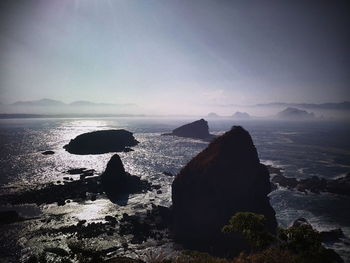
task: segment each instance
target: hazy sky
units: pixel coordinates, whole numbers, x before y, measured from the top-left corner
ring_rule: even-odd
[[[144,108],[172,112],[229,104],[250,104],[280,101],[287,102],[335,102],[350,100],[350,53],[349,18],[350,10],[345,1],[284,1],[214,0],[210,1],[178,0],[53,0],[31,1],[1,0],[0,29],[0,81],[1,103],[8,103],[18,100],[49,98],[70,102],[76,100],[87,100],[112,103],[134,103]]]

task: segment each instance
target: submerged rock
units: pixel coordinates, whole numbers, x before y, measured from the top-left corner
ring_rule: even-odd
[[[122,129],[120,130],[110,130],[96,131],[82,134],[73,139],[66,145],[64,147],[69,153],[78,154],[101,154],[111,152],[119,152],[126,151],[127,147],[138,145],[138,141],[136,140],[131,132]]]
[[[191,123],[181,126],[173,130],[172,133],[164,134],[162,135],[173,135],[181,137],[193,138],[207,140],[213,139],[215,136],[209,133],[209,131],[208,122],[203,119],[201,119]]]
[[[274,232],[277,225],[274,211],[270,204],[267,196],[271,190],[268,171],[265,165],[260,163],[256,149],[248,132],[241,127],[236,126],[212,142],[209,146],[190,161],[180,172],[176,177],[172,185],[172,204],[173,221],[172,230],[176,240],[189,248],[202,250],[214,253],[227,253],[226,249],[234,248],[240,251],[245,247],[243,239],[239,235],[226,236],[221,233],[221,229],[236,212],[247,211],[262,214],[266,217],[269,230]]]

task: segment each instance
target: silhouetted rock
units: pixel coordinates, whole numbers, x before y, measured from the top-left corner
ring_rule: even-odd
[[[333,229],[328,231],[324,231],[320,232],[321,236],[322,242],[339,242],[341,241],[340,238],[344,238],[345,237],[343,232],[342,229],[338,228],[337,229]]]
[[[328,192],[333,193],[350,196],[350,174],[349,172],[346,176],[336,179],[327,181],[326,190]]]
[[[292,188],[296,187],[298,183],[297,179],[293,178],[286,177],[281,174],[278,174],[272,178],[272,182],[275,183],[279,184],[281,187]]]
[[[269,231],[274,231],[277,225],[274,211],[270,204],[267,196],[271,190],[268,171],[265,165],[260,163],[256,149],[248,132],[241,127],[236,126],[210,143],[208,147],[191,160],[180,172],[176,177],[172,185],[172,201],[173,223],[172,230],[176,240],[189,248],[202,250],[214,253],[225,253],[233,247],[238,252],[247,247],[241,236],[234,234],[227,236],[221,233],[221,229],[236,212],[247,211],[262,214],[267,218]]]
[[[20,216],[19,216],[17,212],[13,210],[8,210],[10,211],[1,211],[0,214],[0,225],[4,224],[8,224],[20,221],[21,221],[24,219]]]
[[[136,140],[131,132],[122,129],[120,130],[110,130],[96,131],[82,134],[73,139],[66,145],[64,147],[69,153],[78,154],[99,154],[111,152],[120,152],[125,151],[126,147],[134,146],[138,144],[138,141]]]
[[[67,171],[65,172],[72,175],[77,174],[82,174],[85,170],[86,172],[87,168],[72,168],[74,169],[70,169]]]
[[[291,226],[294,227],[298,227],[304,225],[312,227],[311,224],[304,218],[303,217],[296,219],[292,224]]]
[[[327,192],[337,194],[350,196],[350,173],[343,177],[337,179],[329,180],[315,176],[311,177],[312,178],[300,179],[298,180],[295,178],[286,177],[281,174],[279,174],[272,178],[272,182],[278,184],[282,187],[295,190],[302,192],[306,192],[309,191],[313,193]]]
[[[297,108],[296,108],[289,107],[284,110],[278,113],[277,114],[277,118],[281,119],[290,120],[310,120],[315,119],[315,117],[314,113],[310,113],[304,110],[301,110]]]
[[[235,119],[242,120],[249,119],[250,117],[250,115],[249,114],[245,112],[240,112],[238,111],[236,112],[231,116]]]
[[[91,177],[83,180],[65,181],[64,184],[55,184],[51,183],[42,185],[40,185],[36,188],[25,191],[12,194],[4,195],[0,196],[0,203],[21,204],[35,203],[36,205],[57,203],[59,205],[65,205],[65,200],[71,199],[78,201],[82,200],[86,200],[90,194],[94,194],[103,193],[99,177]]]
[[[125,171],[123,164],[118,154],[114,154],[111,158],[107,164],[106,168],[104,172],[101,176],[101,180],[102,186],[104,191],[108,197],[112,202],[117,202],[123,199],[125,200],[129,194],[149,190],[153,188],[151,184],[144,180],[141,180],[140,177],[131,175]],[[122,204],[121,202],[117,204]]]
[[[170,177],[174,176],[171,172],[165,171],[163,171],[163,174],[167,176],[172,176]]]
[[[49,150],[47,151],[42,152],[43,155],[52,155],[56,152]]]
[[[209,131],[208,122],[203,119],[201,119],[191,123],[183,125],[173,130],[172,133],[162,135],[173,135],[181,137],[194,138],[198,139],[209,140],[215,137],[215,136],[209,133]]]

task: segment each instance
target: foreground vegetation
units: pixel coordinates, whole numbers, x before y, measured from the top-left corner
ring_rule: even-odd
[[[275,235],[266,230],[266,221],[265,216],[249,212],[239,212],[232,217],[227,224],[223,227],[222,232],[228,233],[236,232],[241,233],[250,245],[250,251],[243,252],[237,257],[231,259],[211,257],[209,254],[189,251],[184,252],[182,256],[170,259],[162,258],[149,258],[146,262],[153,263],[244,263],[334,263],[343,262],[341,258],[331,249],[327,249],[322,245],[320,234],[307,223],[295,225],[286,229],[279,228]]]

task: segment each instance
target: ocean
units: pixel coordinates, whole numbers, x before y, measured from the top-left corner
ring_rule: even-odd
[[[119,154],[127,171],[153,183],[161,185],[161,193],[156,191],[131,195],[126,206],[119,206],[100,196],[96,201],[71,202],[63,206],[49,205],[21,205],[14,207],[0,206],[0,211],[15,209],[23,216],[33,218],[24,222],[0,226],[0,261],[17,262],[19,257],[22,261],[31,254],[39,252],[48,244],[64,247],[70,241],[68,236],[52,237],[40,234],[40,229],[74,224],[82,220],[93,222],[103,221],[106,215],[127,213],[132,214],[143,211],[153,205],[171,206],[171,184],[174,177],[163,173],[167,172],[176,175],[187,162],[206,147],[208,143],[200,140],[161,135],[181,125],[196,120],[192,118],[73,118],[51,119],[37,118],[39,119],[12,119],[0,120],[0,194],[6,194],[33,188],[46,183],[63,181],[67,170],[74,168],[96,169],[96,174],[101,174],[113,153],[94,155],[78,155],[70,154],[63,149],[64,145],[79,134],[96,130],[115,129],[125,129],[131,131],[140,143],[133,147],[134,151]],[[316,176],[331,179],[340,177],[350,172],[350,123],[334,121],[294,122],[259,120],[249,120],[239,121],[221,118],[208,120],[211,133],[220,135],[235,125],[242,125],[251,135],[262,163],[282,169],[285,176],[300,178]],[[275,210],[278,223],[285,227],[289,225],[297,218],[304,217],[319,231],[341,228],[347,237],[350,238],[350,197],[326,193],[317,194],[297,192],[279,188],[270,194],[270,202]],[[150,240],[141,245],[131,245],[126,253],[122,248],[116,249],[114,253],[136,257],[151,248],[172,250],[173,244],[169,241],[165,241],[160,244]],[[92,240],[86,241],[86,245],[96,248],[117,247],[127,240],[123,237],[100,236]],[[350,263],[350,247],[348,241],[344,243],[325,244],[338,252],[346,261]],[[45,150],[53,150],[55,155],[42,155]],[[75,180],[79,179],[79,175],[68,175]]]

